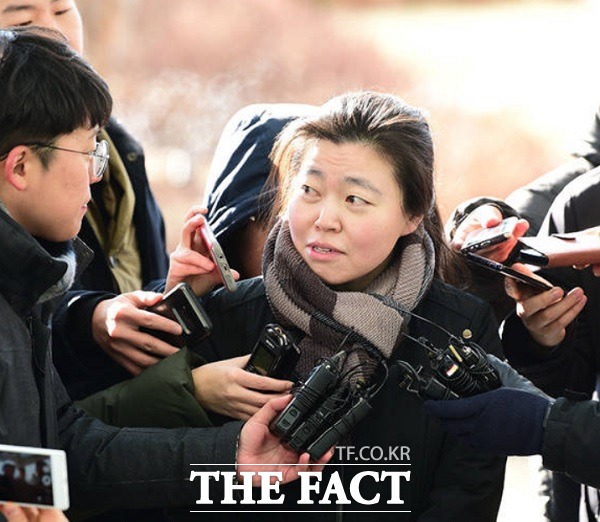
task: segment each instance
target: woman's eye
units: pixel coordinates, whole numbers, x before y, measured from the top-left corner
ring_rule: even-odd
[[[316,193],[316,191],[311,187],[307,185],[301,185],[301,190],[303,194],[308,195],[312,195]]]
[[[59,16],[63,15],[67,13],[72,9],[71,8],[67,9],[66,9],[54,12],[55,16]]]
[[[347,197],[347,201],[352,204],[355,205],[365,205],[369,203],[364,199],[358,196],[352,195]]]
[[[15,27],[24,27],[28,26],[32,24],[32,21],[30,20],[28,21],[26,21],[15,24],[12,25]]]

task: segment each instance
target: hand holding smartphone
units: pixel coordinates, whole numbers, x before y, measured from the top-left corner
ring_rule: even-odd
[[[212,330],[212,322],[187,283],[180,283],[162,297],[161,301],[146,310],[163,316],[178,322],[183,330],[183,335],[177,336],[163,331],[146,329],[141,329],[173,346],[181,347],[199,342],[210,334]]]
[[[228,291],[233,292],[237,289],[237,284],[234,278],[224,253],[220,245],[214,235],[207,222],[205,221],[199,229],[199,231],[207,248],[212,260],[216,266],[218,272],[222,283]]]
[[[0,445],[0,502],[12,502],[24,506],[29,506],[41,508],[53,508],[63,511],[69,509],[69,496],[67,474],[66,456],[65,451],[32,447],[4,445]]]
[[[518,221],[518,217],[510,217],[505,219],[497,225],[493,227],[480,229],[474,231],[467,236],[461,248],[462,253],[479,251],[506,241],[512,236]]]

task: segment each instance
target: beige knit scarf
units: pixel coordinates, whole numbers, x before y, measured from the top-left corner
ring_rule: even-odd
[[[353,354],[347,364],[360,365],[361,377],[369,377],[374,371],[379,359],[389,359],[400,340],[409,319],[396,309],[385,304],[382,299],[393,300],[400,310],[413,310],[430,286],[434,270],[434,251],[431,239],[421,225],[416,232],[402,238],[397,244],[390,264],[370,285],[364,292],[344,291],[335,291],[328,286],[309,268],[293,245],[287,221],[281,220],[276,223],[268,238],[263,255],[263,272],[268,300],[277,319],[283,327],[299,328],[305,335],[299,345],[301,355],[297,370],[300,377],[304,379],[321,358],[332,356],[342,348]]]

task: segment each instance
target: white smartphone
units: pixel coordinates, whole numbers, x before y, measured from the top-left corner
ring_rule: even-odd
[[[65,451],[59,450],[22,446],[0,445],[0,503],[11,502],[25,506],[31,506],[43,508],[54,508],[65,512],[69,507],[69,498],[66,456]]]
[[[224,253],[220,245],[216,239],[212,231],[205,221],[200,228],[200,230],[203,240],[210,253],[212,259],[216,266],[223,284],[228,291],[233,292],[237,289],[237,284],[234,278]]]

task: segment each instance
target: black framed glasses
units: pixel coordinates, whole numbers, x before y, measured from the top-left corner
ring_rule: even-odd
[[[109,143],[105,140],[100,140],[93,151],[87,152],[51,145],[34,143],[29,145],[35,146],[39,148],[46,148],[63,151],[86,155],[92,158],[93,177],[96,179],[100,179],[103,175],[109,160]]]

